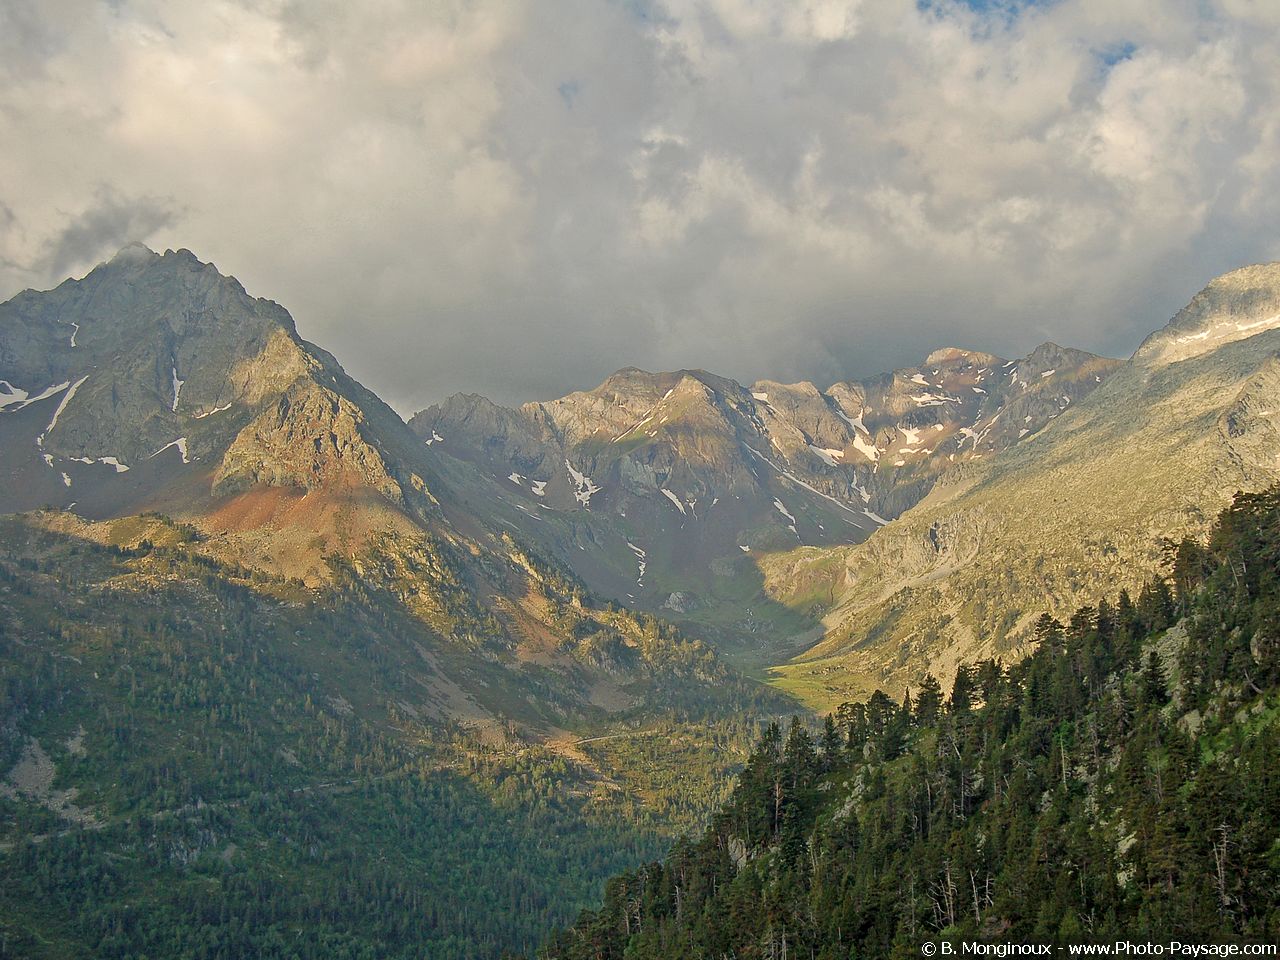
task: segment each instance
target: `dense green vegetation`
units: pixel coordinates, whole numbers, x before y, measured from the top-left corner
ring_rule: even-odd
[[[633,669],[614,672],[636,705],[610,714],[568,696],[564,677],[549,670],[509,671],[505,627],[473,604],[471,574],[436,543],[382,551],[383,569],[340,574],[336,588],[323,592],[222,564],[199,551],[193,531],[153,516],[119,523],[105,545],[61,532],[25,517],[0,521],[0,766],[9,778],[0,794],[0,956],[138,958],[488,958],[531,949],[592,899],[605,877],[658,855],[679,832],[702,828],[757,734],[751,696],[706,653],[657,621],[587,604],[574,585],[543,569],[537,585],[581,666],[625,658]],[[442,664],[501,712],[497,720],[452,720],[436,680]],[[532,735],[532,723],[551,721],[571,738],[559,746]],[[651,743],[673,745],[655,765]]]
[[[1150,582],[1134,603],[1128,595],[1077,612],[1065,626],[1047,615],[1039,621],[1037,652],[1019,664],[982,663],[961,669],[949,698],[930,681],[898,703],[882,693],[836,710],[816,736],[796,720],[785,734],[773,725],[760,740],[730,799],[698,842],[680,841],[667,857],[610,880],[602,904],[552,940],[542,955],[550,960],[645,960],[649,958],[913,957],[924,941],[951,938],[1047,942],[1102,941],[1277,942],[1280,927],[1280,490],[1238,496],[1217,522],[1208,543],[1169,545],[1169,578]]]

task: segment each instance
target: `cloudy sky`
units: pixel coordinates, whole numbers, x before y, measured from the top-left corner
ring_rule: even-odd
[[[657,370],[696,365],[737,378],[834,380],[910,363],[933,347],[952,343],[1015,356],[1045,339],[1125,355],[1211,277],[1237,265],[1280,257],[1280,10],[1275,0],[1060,0],[1033,4],[992,0],[376,0],[0,0],[0,297],[82,273],[130,239],[190,250],[292,310],[304,335],[333,351],[354,374],[406,413],[460,389],[512,400],[553,397],[629,364]]]

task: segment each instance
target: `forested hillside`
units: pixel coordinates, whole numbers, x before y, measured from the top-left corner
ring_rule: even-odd
[[[729,800],[699,841],[681,841],[666,858],[608,882],[603,905],[554,938],[542,955],[547,960],[640,960],[648,958],[914,957],[924,941],[948,937],[1041,942],[1102,941],[1277,942],[1280,931],[1280,488],[1239,496],[1219,517],[1206,544],[1168,544],[1167,578],[1150,582],[1135,601],[1126,594],[1075,613],[1065,625],[1046,615],[1039,620],[1035,654],[1010,667],[988,661],[961,670],[949,698],[928,681],[899,704],[877,691],[867,702],[843,705],[815,737],[800,721],[767,730]]]
[[[744,758],[758,729],[752,717],[762,695],[733,677],[706,651],[657,621],[589,603],[570,580],[521,553],[588,676],[613,675],[622,699],[607,711],[561,695],[555,675],[533,671],[517,686],[493,649],[497,634],[464,590],[423,592],[425,572],[404,584],[368,565],[361,576],[335,557],[334,586],[320,591],[204,556],[194,529],[155,515],[92,526],[61,512],[0,519],[0,814],[0,956],[59,958],[494,958],[509,950],[530,950],[593,898],[603,878],[659,854],[679,831],[700,827],[725,796],[726,771]],[[504,722],[459,720],[447,709],[460,696],[439,669],[444,664],[504,709]],[[414,605],[426,598],[452,626],[448,644],[426,631]],[[417,554],[439,580],[450,572],[445,545],[427,540]]]

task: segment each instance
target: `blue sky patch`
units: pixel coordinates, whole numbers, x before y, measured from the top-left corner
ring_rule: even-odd
[[[1124,41],[1096,50],[1096,55],[1105,68],[1110,68],[1123,61],[1131,59],[1137,51],[1137,45],[1130,41]]]
[[[560,84],[557,89],[560,96],[568,108],[572,109],[576,98],[580,90],[580,83],[576,80],[568,80]]]
[[[966,8],[972,11],[1010,22],[1014,21],[1025,9],[1051,6],[1059,0],[917,0],[917,8],[923,11],[932,11],[944,14],[950,8]]]

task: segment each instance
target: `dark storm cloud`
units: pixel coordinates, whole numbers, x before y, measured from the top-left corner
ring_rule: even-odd
[[[61,230],[47,240],[40,256],[41,263],[51,276],[62,276],[78,266],[105,259],[134,238],[150,236],[159,230],[171,227],[179,220],[180,212],[170,200],[147,196],[122,197],[109,187],[99,187],[86,210],[70,216]]]
[[[0,0],[0,14],[34,40],[0,92],[0,136],[23,147],[0,154],[0,183],[16,219],[0,226],[0,284],[10,291],[91,266],[123,230],[158,247],[185,246],[293,310],[301,329],[405,413],[463,388],[514,401],[590,386],[619,366],[700,366],[735,377],[835,380],[910,362],[943,343],[1017,355],[1045,339],[1124,354],[1214,274],[1280,253],[1273,227],[1280,209],[1280,12],[1247,0],[1062,0],[1049,4],[831,0],[649,0],[568,0],[564,3],[255,0],[102,5]]]

